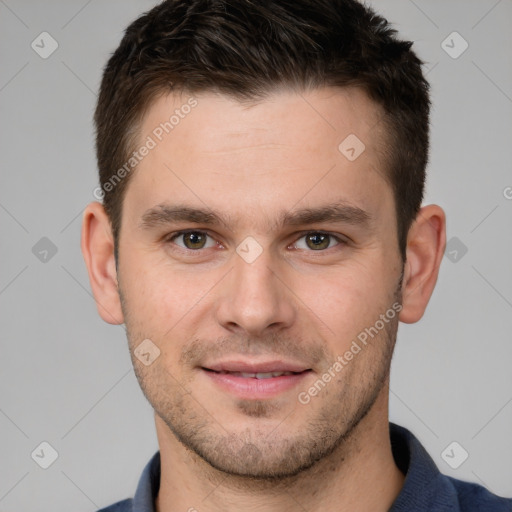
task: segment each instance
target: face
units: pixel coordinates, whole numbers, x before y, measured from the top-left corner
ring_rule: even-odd
[[[380,157],[385,138],[379,110],[359,89],[323,89],[301,94],[282,90],[249,107],[219,94],[205,93],[193,97],[168,95],[155,101],[143,121],[140,142],[151,147],[141,160],[126,190],[119,243],[118,282],[133,364],[143,392],[172,435],[215,468],[233,474],[264,478],[294,475],[331,453],[383,396],[397,329],[402,263],[398,248],[393,192],[385,177],[385,163]],[[133,353],[144,340],[151,355],[144,365]],[[161,127],[178,110],[171,127]]]

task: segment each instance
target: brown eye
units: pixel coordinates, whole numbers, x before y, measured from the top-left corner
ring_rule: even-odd
[[[189,231],[187,232],[181,232],[176,234],[169,239],[169,242],[173,242],[180,247],[191,250],[197,250],[215,246],[215,241],[210,242],[210,246],[207,246],[209,236],[207,233],[200,231]],[[183,243],[178,243],[179,240]]]
[[[192,233],[187,233],[183,235],[183,240],[187,248],[192,249],[198,249],[203,248],[206,240],[206,238],[204,234],[196,232],[190,232]]]
[[[320,249],[324,249],[328,248],[330,243],[330,239],[329,235],[315,233],[313,234],[306,235],[306,242],[309,247],[315,250]]]
[[[329,248],[333,246],[332,242],[334,239],[337,243],[333,245],[339,245],[343,241],[336,237],[327,233],[317,232],[310,232],[301,237],[295,244],[295,248],[302,249],[307,249],[315,251],[321,251]],[[304,243],[299,241],[304,240]]]

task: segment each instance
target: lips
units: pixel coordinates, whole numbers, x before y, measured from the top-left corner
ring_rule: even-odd
[[[296,362],[276,360],[260,362],[242,361],[224,361],[207,364],[203,366],[204,369],[214,371],[220,373],[261,374],[268,374],[277,373],[281,374],[286,373],[301,373],[310,369],[306,365]],[[262,377],[266,378],[270,377]]]
[[[275,377],[285,376],[292,375],[296,372],[283,371],[279,372],[280,371],[274,372],[259,372],[255,373],[245,372],[234,372],[222,371],[216,373],[223,374],[228,374],[239,377],[246,378],[267,379]]]
[[[259,362],[236,360],[238,361],[224,361],[212,363],[201,367],[204,376],[221,389],[241,398],[250,399],[269,399],[297,387],[312,370],[303,364],[295,362],[278,360]]]

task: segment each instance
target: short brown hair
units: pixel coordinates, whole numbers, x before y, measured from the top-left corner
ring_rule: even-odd
[[[388,168],[386,173],[393,190],[396,210],[399,247],[404,261],[408,230],[422,203],[429,144],[429,86],[421,70],[422,62],[411,49],[412,42],[400,40],[387,21],[368,7],[355,0],[167,0],[145,13],[128,27],[120,44],[105,67],[95,114],[97,159],[104,206],[111,222],[116,251],[120,232],[123,200],[130,175],[126,176],[113,186],[106,187],[113,174],[126,163],[134,149],[143,116],[152,101],[160,94],[181,90],[192,94],[204,91],[216,91],[243,101],[262,99],[274,89],[284,86],[302,90],[325,86],[358,86],[384,110],[383,120],[389,133]]]

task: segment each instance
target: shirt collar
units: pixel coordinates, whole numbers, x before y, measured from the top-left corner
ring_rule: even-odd
[[[405,476],[404,484],[389,512],[409,512],[413,510],[417,512],[449,512],[460,510],[456,491],[448,477],[441,473],[432,459],[420,442],[407,428],[389,422],[392,451],[396,464]]]
[[[155,500],[158,494],[160,483],[161,468],[160,451],[157,451],[152,457],[145,467],[140,478],[133,501],[133,508],[132,512],[155,512]]]

